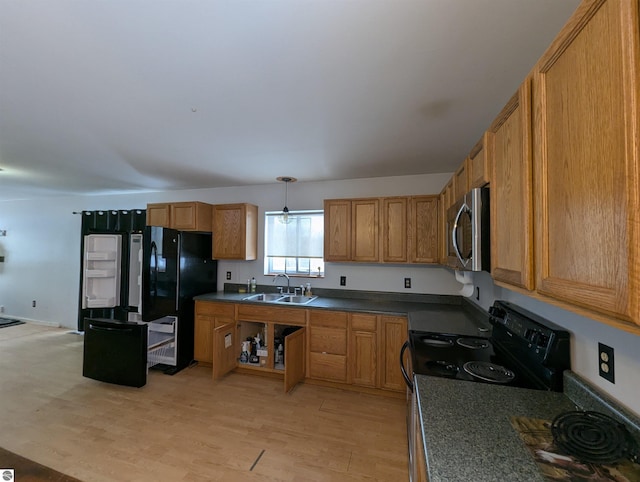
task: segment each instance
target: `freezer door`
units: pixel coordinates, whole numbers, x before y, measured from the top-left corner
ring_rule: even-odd
[[[147,324],[130,323],[104,319],[85,319],[84,336],[83,369],[83,376],[105,382],[128,386],[139,387],[146,385],[147,371],[147,352],[148,328]]]
[[[82,308],[112,308],[120,305],[120,291],[122,236],[118,234],[93,234],[84,236],[83,268],[82,277]]]

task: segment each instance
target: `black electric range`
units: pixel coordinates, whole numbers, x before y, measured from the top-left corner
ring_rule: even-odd
[[[402,349],[410,349],[413,373],[483,383],[490,383],[543,390],[562,391],[563,371],[570,368],[570,336],[568,332],[554,323],[509,302],[497,300],[489,310],[489,319],[492,329],[469,323],[458,323],[448,327],[445,320],[434,320],[424,325],[423,329],[410,331],[408,341]],[[402,369],[408,386],[412,389],[412,381],[403,365]]]

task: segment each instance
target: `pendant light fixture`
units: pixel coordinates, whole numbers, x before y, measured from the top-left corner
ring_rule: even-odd
[[[292,221],[289,217],[289,210],[287,206],[288,186],[289,183],[298,181],[297,179],[292,177],[286,176],[283,176],[276,178],[277,181],[285,183],[285,200],[284,207],[279,217],[279,221],[284,224],[287,224]]]

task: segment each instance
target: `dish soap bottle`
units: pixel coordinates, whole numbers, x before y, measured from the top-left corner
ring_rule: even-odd
[[[311,285],[309,282],[307,283],[306,284],[306,289],[305,296],[311,297],[312,296]]]
[[[252,277],[251,280],[250,285],[250,289],[252,293],[255,293],[256,291],[256,287],[257,285],[255,277]]]

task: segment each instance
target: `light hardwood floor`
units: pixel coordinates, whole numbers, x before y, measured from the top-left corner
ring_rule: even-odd
[[[82,377],[83,337],[68,330],[27,324],[0,329],[0,446],[49,467],[87,482],[100,481],[350,481],[373,480],[398,482],[408,480],[405,413],[406,406],[403,400],[303,384],[284,395],[282,381],[242,374],[231,374],[219,382],[212,382],[210,369],[195,366],[172,376],[150,370],[147,385],[140,389],[106,384]]]

